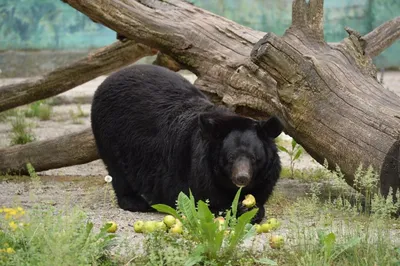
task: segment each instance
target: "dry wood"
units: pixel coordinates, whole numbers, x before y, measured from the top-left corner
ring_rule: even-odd
[[[0,112],[19,106],[50,97],[59,94],[75,87],[101,75],[109,73],[129,64],[133,63],[143,57],[156,53],[156,51],[144,45],[129,41],[123,43],[118,41],[104,48],[98,50],[79,61],[68,66],[57,69],[38,79],[34,79],[15,84],[7,85],[0,88]]]
[[[27,174],[26,164],[31,163],[34,167],[36,171],[40,171],[87,163],[99,158],[97,152],[91,128],[81,132],[69,134],[55,139],[34,142],[22,145],[18,145],[7,148],[0,149],[0,173],[19,174]]]
[[[365,51],[370,57],[374,57],[378,55],[382,52],[397,40],[400,38],[400,16],[395,18],[384,23],[369,33],[365,35],[365,36],[361,38],[367,42]]]
[[[304,0],[294,0],[294,16],[293,24],[282,38],[250,29],[196,7],[186,2],[175,0],[163,1],[141,0],[64,0],[71,6],[128,38],[155,48],[174,59],[179,65],[193,71],[199,78],[195,83],[214,100],[232,107],[236,112],[256,117],[263,117],[274,114],[282,118],[286,125],[286,132],[296,139],[315,158],[321,163],[325,157],[331,165],[338,164],[346,175],[346,179],[351,185],[353,178],[353,174],[360,162],[366,165],[372,164],[381,174],[381,180],[385,189],[390,185],[399,186],[399,161],[400,97],[383,88],[375,79],[375,72],[370,57],[363,52],[373,42],[372,37],[365,37],[368,44],[364,46],[357,34],[350,32],[350,36],[337,45],[330,45],[321,40],[322,0],[312,0],[306,6]],[[311,21],[310,27],[300,27],[301,23]],[[309,30],[320,29],[314,34]]]

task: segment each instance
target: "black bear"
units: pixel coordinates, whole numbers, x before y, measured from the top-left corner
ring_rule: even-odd
[[[283,130],[281,122],[274,116],[263,122],[240,116],[224,107],[215,105],[197,88],[179,74],[163,67],[151,65],[134,65],[116,72],[107,77],[94,94],[91,113],[92,128],[99,155],[105,164],[109,173],[112,177],[112,183],[120,208],[131,211],[152,211],[151,204],[163,203],[173,207],[180,191],[187,194],[190,189],[196,199],[209,199],[210,209],[215,213],[229,209],[238,187],[242,187],[242,199],[247,193],[255,196],[259,210],[252,222],[260,222],[265,214],[264,205],[278,180],[281,168],[280,160],[274,140]]]

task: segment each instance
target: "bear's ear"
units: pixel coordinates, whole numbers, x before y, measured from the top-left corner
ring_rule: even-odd
[[[224,137],[226,132],[228,129],[224,126],[226,121],[223,117],[217,114],[211,113],[202,113],[204,114],[199,114],[198,119],[198,121],[202,135],[206,138],[216,140],[220,139]]]
[[[277,137],[282,133],[283,129],[283,125],[282,123],[277,117],[273,116],[268,119],[263,121],[259,121],[258,123],[260,132],[264,136],[272,138],[276,138]]]

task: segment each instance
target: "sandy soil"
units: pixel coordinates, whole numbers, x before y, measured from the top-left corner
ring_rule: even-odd
[[[0,206],[9,206],[15,204],[21,205],[28,208],[39,202],[61,207],[65,204],[82,206],[88,213],[97,227],[109,220],[115,220],[119,225],[120,233],[136,243],[141,243],[142,236],[134,233],[132,226],[136,220],[160,219],[162,215],[154,213],[132,213],[121,210],[117,207],[113,199],[111,185],[104,182],[104,177],[107,173],[101,160],[97,160],[91,163],[41,172],[42,183],[41,191],[35,191],[28,182],[5,181],[0,182]],[[29,119],[34,125],[33,132],[38,140],[53,138],[69,133],[80,131],[90,126],[89,116],[73,120],[70,111],[77,112],[77,105],[60,105],[53,107],[53,113],[50,121],[40,121],[36,119]],[[303,195],[309,191],[310,185],[295,180],[281,179],[276,189],[288,197],[294,197]],[[102,76],[62,94],[63,96],[72,98],[92,95],[95,89],[106,77]],[[386,72],[384,76],[384,86],[400,95],[400,72]],[[10,123],[0,123],[0,147],[5,147],[9,145]],[[303,168],[322,167],[309,156],[305,154],[297,164],[296,168]],[[0,85],[10,83],[17,82],[22,79],[0,79]],[[285,154],[281,154],[283,165],[289,166],[289,157]],[[90,114],[90,104],[85,104],[80,106],[86,114]],[[282,138],[290,141],[290,137],[283,134]],[[186,76],[193,82],[195,76]],[[260,236],[260,243],[267,243]]]

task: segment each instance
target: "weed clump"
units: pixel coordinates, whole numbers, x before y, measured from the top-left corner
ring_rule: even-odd
[[[31,127],[33,126],[26,121],[24,116],[20,113],[11,121],[11,123],[12,129],[10,134],[11,140],[11,145],[24,144],[31,142],[35,140],[35,136],[33,135]]]

